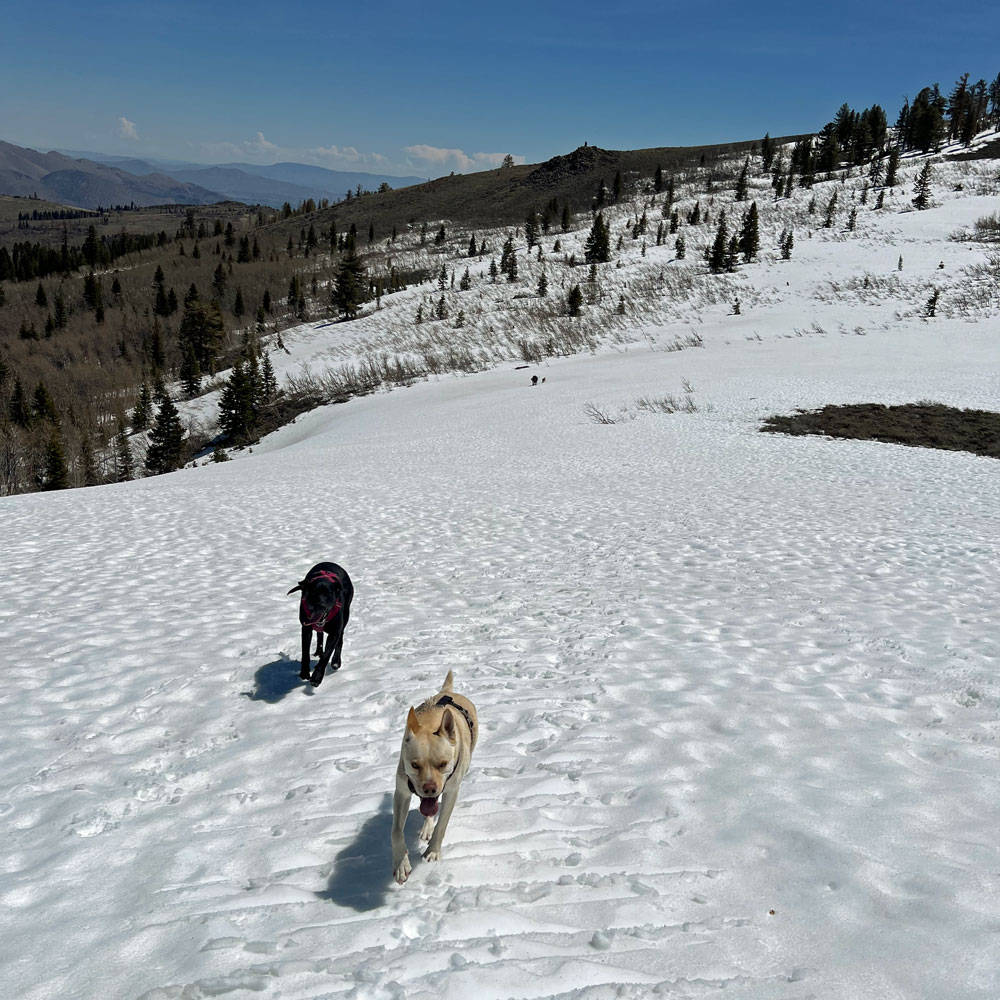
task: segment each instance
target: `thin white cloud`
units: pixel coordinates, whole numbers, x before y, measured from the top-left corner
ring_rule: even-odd
[[[412,159],[436,166],[441,169],[449,168],[461,172],[470,172],[489,169],[500,166],[507,154],[480,152],[469,154],[460,149],[442,148],[423,144],[404,147],[404,152]],[[514,163],[520,164],[525,162],[525,156],[513,156]]]
[[[284,147],[268,140],[259,130],[253,140],[202,144],[202,152],[213,160],[234,160],[261,163],[271,163],[283,160],[310,164],[336,169],[385,172],[395,166],[389,158],[381,154],[372,152],[362,152],[351,146]]]
[[[121,138],[135,141],[139,141],[135,123],[130,121],[124,117],[119,117],[118,122],[117,135]]]
[[[332,144],[309,147],[288,147],[268,141],[260,130],[253,139],[236,142],[205,143],[200,146],[202,155],[212,161],[243,161],[263,164],[284,161],[306,163],[333,169],[394,175],[409,174],[440,176],[451,171],[468,172],[500,166],[506,153],[466,153],[459,149],[443,149],[428,145],[408,146],[394,156],[371,151],[362,151],[353,146]],[[525,163],[524,156],[514,156],[515,163]]]

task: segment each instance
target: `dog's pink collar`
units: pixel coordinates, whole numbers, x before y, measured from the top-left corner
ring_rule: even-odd
[[[322,632],[329,623],[342,608],[342,601],[334,605],[325,618],[320,622],[312,622],[307,625],[317,632]],[[311,583],[323,579],[336,583],[340,583],[339,576],[329,571],[322,570],[308,577],[306,583]],[[300,620],[307,622],[312,616],[304,592],[300,602]]]

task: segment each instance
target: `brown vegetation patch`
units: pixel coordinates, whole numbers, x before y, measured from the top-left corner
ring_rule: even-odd
[[[956,408],[928,401],[892,406],[875,403],[829,405],[817,410],[800,410],[791,416],[775,415],[765,420],[761,430],[794,435],[821,435],[829,437],[880,441],[918,447],[971,452],[978,455],[1000,458],[1000,412]]]

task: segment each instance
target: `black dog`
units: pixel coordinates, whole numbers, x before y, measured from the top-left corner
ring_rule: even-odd
[[[314,687],[321,683],[329,663],[333,672],[340,668],[344,631],[348,622],[354,590],[350,577],[343,568],[333,562],[323,562],[314,566],[303,580],[287,593],[302,592],[299,609],[299,618],[302,629],[302,653],[300,679],[311,681]],[[317,635],[316,654],[320,659],[314,671],[310,675],[310,652],[311,634],[315,631]]]

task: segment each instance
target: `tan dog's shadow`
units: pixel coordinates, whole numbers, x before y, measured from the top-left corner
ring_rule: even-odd
[[[390,832],[392,824],[392,794],[387,792],[380,803],[378,811],[366,820],[354,839],[336,855],[326,890],[316,893],[317,897],[360,912],[368,912],[385,904],[389,889],[393,884],[391,863]],[[406,834],[407,847],[414,855],[419,856],[421,846],[418,837],[420,823],[412,822]]]

